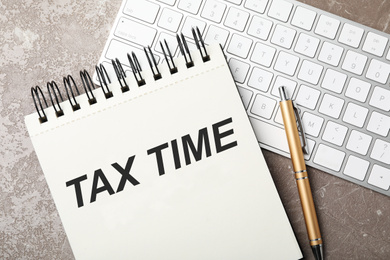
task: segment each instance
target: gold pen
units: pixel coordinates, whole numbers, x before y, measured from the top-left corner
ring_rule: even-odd
[[[309,181],[303,154],[307,152],[306,142],[304,132],[302,128],[302,124],[298,112],[291,99],[289,99],[286,93],[285,87],[281,86],[279,89],[281,100],[279,104],[283,120],[291,157],[302,208],[305,221],[310,244],[315,257],[318,260],[323,260],[323,250],[322,246],[323,242],[321,236],[317,217],[315,209]],[[302,145],[298,130],[298,126],[300,128],[302,137],[303,145]]]

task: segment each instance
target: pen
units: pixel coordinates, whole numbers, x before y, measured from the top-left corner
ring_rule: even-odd
[[[315,257],[318,260],[323,260],[323,250],[322,246],[323,242],[321,236],[317,217],[315,209],[309,181],[305,163],[303,153],[307,153],[306,141],[300,118],[298,112],[291,99],[289,99],[286,93],[285,86],[280,86],[279,91],[281,100],[279,104],[283,120],[291,157],[300,199],[310,244]],[[303,146],[301,143],[301,139],[298,131],[298,127],[300,128],[303,142]]]

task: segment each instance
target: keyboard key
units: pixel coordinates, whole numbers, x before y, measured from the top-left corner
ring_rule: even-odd
[[[244,7],[251,10],[262,14],[264,13],[269,0],[247,0],[245,3]]]
[[[388,53],[386,57],[387,60],[390,60],[390,50],[389,48]]]
[[[342,69],[348,71],[357,75],[362,75],[362,73],[365,67],[367,60],[367,56],[361,54],[353,51],[348,50],[342,65]]]
[[[270,21],[266,19],[264,19],[258,16],[253,16],[253,17],[248,29],[248,34],[255,37],[263,40],[267,40],[271,30],[273,23]]]
[[[271,43],[287,49],[290,49],[295,37],[296,31],[290,28],[286,27],[282,25],[277,25],[275,28],[273,35],[271,39]]]
[[[298,74],[298,78],[302,80],[310,83],[314,85],[317,85],[319,81],[319,79],[322,73],[323,68],[324,67],[320,65],[307,60],[304,60],[302,63],[300,70]]]
[[[105,67],[105,68],[107,72],[108,76],[111,80],[117,80],[117,77],[114,69],[111,62],[108,62],[104,61],[100,63]],[[131,72],[129,67],[123,66],[123,68],[126,74]],[[93,79],[94,81],[99,82],[98,76],[96,74],[95,77]]]
[[[389,190],[390,184],[390,169],[388,169],[378,165],[374,165],[371,172],[369,179],[368,178],[368,183],[375,186],[380,188],[384,190]]]
[[[280,107],[278,107],[277,110],[274,120],[275,122],[283,126],[284,123],[283,120],[280,109]]]
[[[181,30],[181,31],[183,34],[185,36],[192,39],[193,38],[192,29],[198,27],[202,35],[206,25],[206,23],[205,22],[194,18],[190,16],[187,16],[187,17]]]
[[[207,0],[206,4],[204,6],[201,16],[204,17],[204,18],[217,23],[220,23],[221,21],[226,8],[226,5],[218,1],[212,0]]]
[[[254,50],[250,59],[252,61],[258,64],[262,65],[266,67],[270,67],[271,64],[275,55],[276,49],[274,48],[261,43],[257,42],[255,46]]]
[[[127,53],[132,53],[133,51],[136,55],[142,68],[146,68],[150,66],[149,65],[143,49],[132,46],[116,40],[112,40],[109,45],[109,47],[106,52],[105,57],[110,60],[117,58],[120,60],[123,65],[128,66],[129,66],[128,62]],[[159,57],[158,55],[154,55],[155,58],[157,63],[159,62]]]
[[[324,120],[323,118],[307,112],[305,112],[302,117],[302,119],[303,129],[304,129],[306,134],[311,135],[317,138],[322,127]]]
[[[374,59],[372,59],[370,63],[369,67],[366,74],[366,77],[379,83],[384,84],[386,83],[390,73],[390,64],[382,62],[378,60]]]
[[[256,67],[254,67],[250,76],[248,83],[249,86],[261,91],[266,92],[267,92],[270,86],[273,76],[273,74],[272,73]]]
[[[234,4],[239,5],[241,4],[242,0],[224,0],[226,1]]]
[[[314,57],[318,47],[320,41],[318,38],[302,33],[301,33],[296,44],[294,51],[296,52],[312,58]]]
[[[363,51],[370,53],[377,56],[382,57],[383,54],[388,41],[388,39],[386,37],[376,34],[372,32],[368,32],[366,39],[362,48]]]
[[[316,89],[309,87],[305,85],[301,85],[301,86],[297,95],[295,99],[296,104],[313,110],[316,106],[317,105],[320,94],[320,91]]]
[[[371,132],[375,133],[384,137],[387,137],[388,134],[390,129],[390,116],[387,116],[378,112],[374,111],[371,115],[371,117],[367,126],[367,130]]]
[[[356,126],[358,127],[362,127],[366,119],[368,113],[368,109],[364,107],[357,105],[353,103],[349,103],[345,112],[343,119],[343,121]]]
[[[341,151],[328,146],[323,144],[320,144],[314,157],[313,162],[317,164],[335,171],[340,171],[343,161],[344,161],[345,153]]]
[[[157,42],[164,42],[164,40],[166,41],[170,50],[172,54],[173,55],[174,55],[178,47],[178,45],[176,37],[175,36],[162,32],[159,37]],[[155,50],[160,53],[163,53],[161,48],[160,44],[156,44],[155,46]]]
[[[275,100],[259,94],[257,94],[255,98],[254,103],[252,107],[251,111],[253,114],[266,119],[270,119],[277,103]]]
[[[197,47],[196,47],[195,43],[191,42],[192,41],[187,41],[187,46],[188,44],[189,51],[198,51]]]
[[[365,102],[366,100],[371,87],[371,84],[369,83],[356,78],[354,78],[352,77],[348,85],[347,89],[345,93],[346,96],[361,102]]]
[[[296,9],[295,13],[291,22],[291,24],[295,26],[305,30],[310,31],[312,27],[316,16],[316,12],[307,9],[300,6],[299,5]]]
[[[178,29],[182,19],[183,15],[180,13],[167,8],[164,8],[162,12],[159,20],[157,25],[162,28],[166,29],[173,32],[177,32]]]
[[[348,141],[346,147],[347,149],[355,152],[362,155],[366,155],[372,140],[371,136],[355,130],[352,130]]]
[[[206,35],[205,39],[205,43],[210,44],[215,42],[219,43],[224,49],[228,36],[229,36],[229,31],[213,25],[210,25],[210,26]]]
[[[327,69],[324,78],[322,82],[321,87],[332,91],[339,94],[342,92],[347,78],[347,75],[346,75],[342,73],[331,69]]]
[[[390,163],[390,143],[379,139],[377,139],[374,144],[370,157],[374,159],[389,165]]]
[[[232,74],[236,82],[237,81],[239,83],[243,83],[249,70],[250,66],[249,64],[243,62],[233,58],[232,57],[229,61],[229,66]]]
[[[247,109],[248,109],[249,104],[251,99],[253,95],[253,92],[245,88],[238,86],[237,88],[241,97],[244,106],[246,110]]]
[[[305,160],[309,160],[314,150],[315,145],[315,141],[314,141],[310,139],[306,139],[307,142],[308,154],[304,154],[304,158]]]
[[[362,39],[363,33],[364,33],[364,29],[357,27],[347,23],[345,23],[340,34],[339,38],[339,42],[340,42],[349,46],[356,48],[358,47]]]
[[[386,111],[390,111],[390,90],[385,89],[380,87],[375,87],[369,103],[370,105],[383,110]]]
[[[339,63],[343,52],[344,50],[343,48],[334,44],[328,42],[324,42],[324,43],[321,49],[318,59],[319,60],[325,63],[329,64],[333,66],[338,66]]]
[[[197,14],[199,10],[200,6],[202,2],[202,0],[180,0],[179,5],[178,3],[178,8],[185,11],[193,14]]]
[[[268,12],[268,16],[276,19],[283,22],[287,22],[288,19],[290,15],[291,11],[293,7],[293,4],[289,2],[282,0],[274,0],[273,2],[272,0],[271,6]]]
[[[293,76],[295,73],[299,60],[300,59],[296,56],[286,52],[282,51],[278,53],[279,54],[275,64],[274,69],[278,71],[286,74],[290,76]]]
[[[336,34],[340,24],[340,21],[336,19],[325,15],[321,15],[318,21],[315,31],[316,34],[323,36],[330,39],[335,39]]]
[[[291,97],[293,96],[297,85],[298,84],[294,81],[281,76],[277,76],[275,82],[274,81],[274,86],[271,92],[271,94],[275,96],[276,97],[280,98],[279,89],[280,86],[285,86],[287,95]]]
[[[333,118],[339,118],[340,114],[344,104],[344,100],[340,98],[333,96],[334,95],[325,94],[319,108],[319,112],[323,114],[327,115]]]
[[[131,42],[141,45],[143,47],[152,45],[153,42],[156,34],[156,30],[152,28],[131,20],[122,17],[119,21],[114,34],[119,37]],[[128,28],[132,28],[132,30],[128,30]]]
[[[154,3],[147,1],[140,1],[135,4],[131,3],[131,1],[127,1],[124,7],[123,12],[128,15],[135,18],[151,24],[154,23],[155,20],[157,16],[160,6]]]
[[[187,41],[187,46],[188,44],[189,51],[198,51],[197,46],[195,45],[196,44],[190,41]]]
[[[246,58],[248,56],[250,48],[252,44],[252,40],[246,37],[244,37],[238,34],[233,34],[231,40],[227,49],[227,52],[242,58]]]
[[[285,133],[284,129],[258,119],[251,116],[249,116],[250,121],[256,135],[257,139],[260,143],[268,145],[282,151],[286,153],[289,153],[289,149],[288,145],[287,140],[285,137]],[[275,136],[280,136],[285,138],[275,138]]]
[[[173,6],[175,4],[176,0],[157,0],[157,1]]]
[[[349,155],[345,168],[343,172],[344,174],[359,180],[362,181],[364,180],[369,166],[369,162],[353,155]]]
[[[229,10],[229,11],[225,20],[224,25],[235,30],[240,31],[244,31],[246,25],[249,17],[249,13],[241,10],[237,8],[231,7]]]
[[[344,126],[331,121],[328,121],[324,133],[322,137],[322,139],[335,145],[340,146],[342,145],[346,136],[348,129],[348,128]]]

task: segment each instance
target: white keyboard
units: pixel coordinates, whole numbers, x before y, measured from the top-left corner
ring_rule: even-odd
[[[261,147],[289,157],[288,148],[279,108],[278,86],[284,85],[299,107],[310,151],[306,158],[308,165],[389,196],[390,178],[390,89],[389,84],[390,64],[389,35],[299,2],[290,0],[162,0],[156,1],[124,0],[114,24],[100,60],[105,66],[111,77],[115,78],[110,59],[119,58],[126,71],[130,71],[126,54],[135,52],[142,66],[149,66],[142,47],[151,46],[157,61],[161,62],[163,57],[159,42],[165,38],[172,53],[180,56],[175,35],[182,32],[188,39],[190,49],[195,49],[190,28],[198,26],[206,43],[217,42],[223,46],[228,62]]]

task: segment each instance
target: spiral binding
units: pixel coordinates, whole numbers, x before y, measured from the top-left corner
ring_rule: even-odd
[[[41,99],[39,96],[40,93],[47,109],[47,107],[48,107],[46,99],[40,87],[38,86],[36,86],[31,88],[31,95],[32,95],[35,107],[39,116],[39,119],[40,123],[43,123],[47,121],[47,118],[42,105]],[[39,109],[37,104],[37,100],[38,100],[40,109]]]
[[[106,99],[113,97],[113,95],[111,91],[109,90],[107,82],[108,81],[108,83],[111,83],[111,81],[103,64],[100,64],[100,66],[95,66],[96,71],[100,85],[102,88]],[[107,78],[107,81],[106,80]]]
[[[123,93],[129,90],[129,87],[125,79],[126,77],[125,71],[123,69],[122,65],[117,57],[114,61],[114,58],[112,61],[112,65],[116,74],[118,81],[120,84],[122,93]]]
[[[157,80],[162,78],[161,74],[159,70],[154,56],[151,50],[150,46],[148,46],[149,54],[146,47],[145,49],[144,47],[145,54],[147,58],[149,64],[153,74],[154,79]]]
[[[41,124],[48,121],[46,114],[44,110],[48,105],[46,98],[39,86],[31,87],[31,93],[35,107],[39,117],[39,121]],[[56,81],[47,82],[47,88],[52,106],[57,117],[63,116],[64,112],[60,104],[64,100]],[[69,101],[73,111],[77,111],[81,108],[75,97],[80,94],[79,90],[72,75],[63,77],[63,82],[65,89],[67,98]],[[95,68],[99,83],[106,99],[113,97],[113,93],[109,88],[109,84],[111,84],[111,80],[103,64],[98,64]],[[98,103],[93,93],[95,86],[88,71],[81,69],[80,74],[82,84],[90,105]],[[139,88],[147,83],[142,76],[142,69],[136,55],[133,51],[130,55],[128,52],[127,56],[133,75]],[[121,88],[122,93],[129,91],[129,87],[125,79],[127,76],[120,61],[116,58],[111,60],[114,71]],[[194,66],[194,62],[190,53],[187,42],[183,34],[176,36],[180,51],[185,61],[186,67],[190,68]],[[207,51],[199,29],[192,28],[192,33],[196,46],[200,53],[203,62],[209,61],[210,57]],[[158,67],[157,63],[150,46],[143,48],[155,81],[159,80],[163,77]],[[174,63],[173,56],[165,39],[160,45],[168,67],[171,74],[177,73],[178,69]]]
[[[73,83],[74,86],[78,95],[80,95],[80,93],[74,80],[72,76],[71,75],[67,75],[69,76],[63,78],[63,81],[64,85],[67,95],[69,101],[73,110],[74,111],[78,111],[76,110],[80,109],[80,105],[78,104],[73,91],[71,83]],[[72,97],[72,98],[70,97],[69,92],[71,93]],[[69,91],[68,89],[69,87]]]
[[[173,58],[167,43],[165,39],[164,40],[165,46],[167,50],[167,54],[165,51],[165,49],[161,41],[160,40],[160,45],[166,60],[170,73],[173,74],[177,72],[178,72],[178,70],[174,63]],[[168,52],[168,57],[167,55]]]
[[[176,36],[179,46],[180,51],[184,58],[186,63],[186,67],[189,68],[193,67],[194,65],[189,49],[187,43],[183,34],[181,32],[181,37],[178,35]]]
[[[47,87],[52,105],[55,111],[56,116],[59,117],[63,115],[64,115],[63,111],[60,106],[57,94],[56,94],[55,90],[57,90],[58,94],[61,99],[62,102],[63,100],[62,96],[57,85],[54,81],[47,83]],[[56,105],[53,100],[53,98],[50,89],[51,88],[56,101]]]
[[[137,58],[137,57],[133,51],[131,57],[130,54],[127,54],[128,60],[130,64],[133,74],[137,82],[138,86],[141,86],[146,84],[145,80],[142,78],[142,74],[141,73],[142,69]]]

